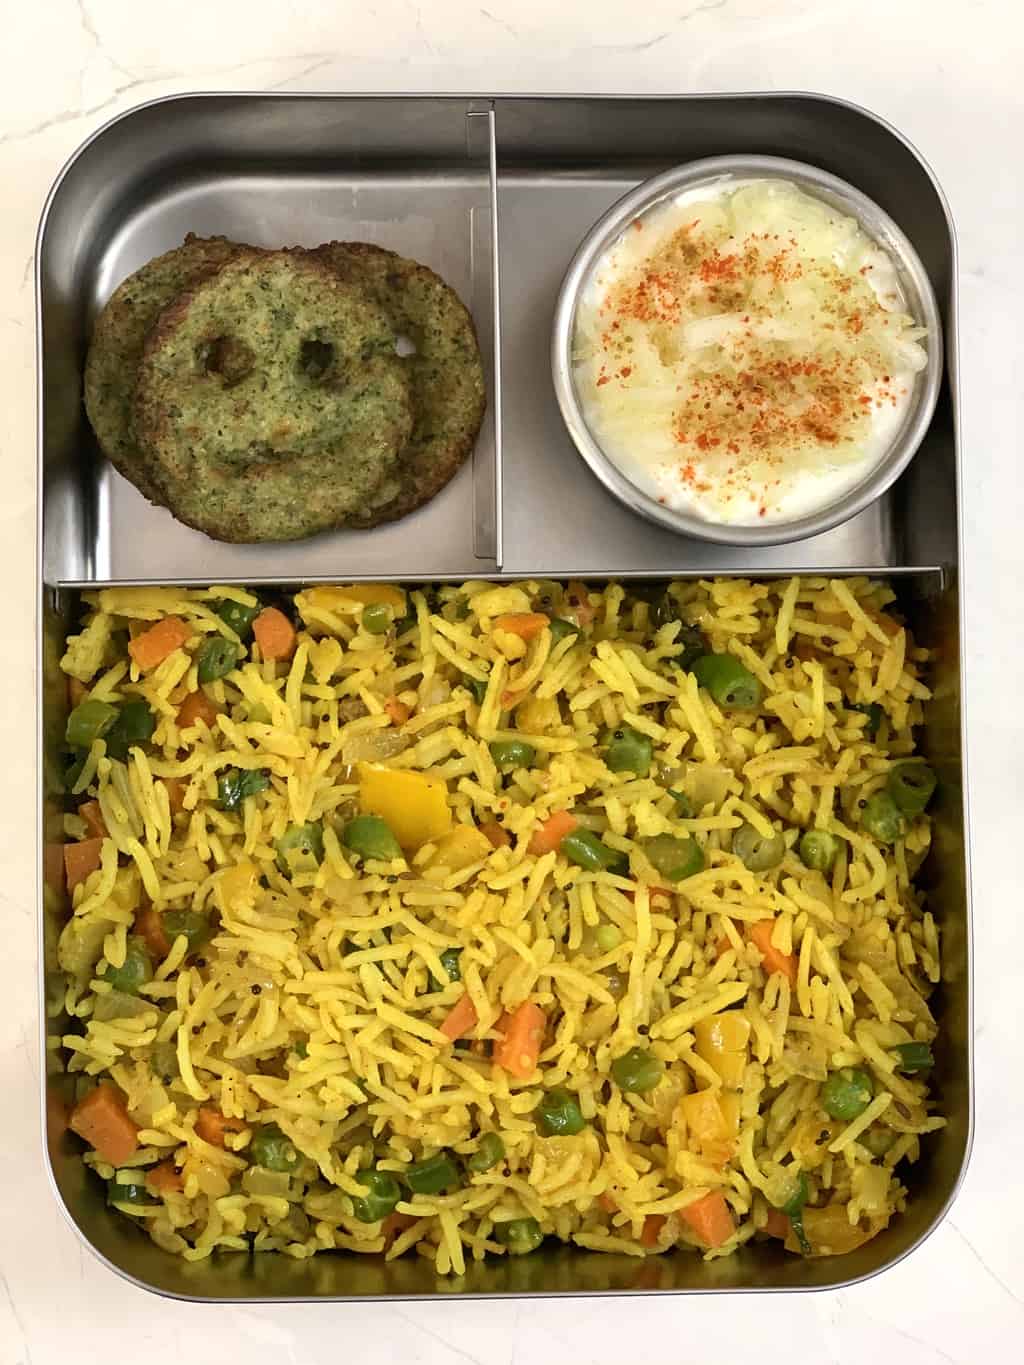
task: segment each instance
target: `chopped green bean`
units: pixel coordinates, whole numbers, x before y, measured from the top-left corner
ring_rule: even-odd
[[[254,607],[229,599],[223,599],[216,608],[217,615],[230,627],[241,640],[246,641],[251,635],[253,622],[262,609],[258,602]]]
[[[861,732],[871,738],[878,734],[885,712],[879,703],[850,703],[847,709],[867,716],[867,721]]]
[[[158,1202],[148,1189],[144,1181],[137,1179],[138,1172],[116,1172],[107,1183],[108,1204],[119,1203],[135,1205],[151,1205]],[[124,1179],[124,1175],[131,1177]]]
[[[361,1184],[367,1187],[367,1195],[352,1198],[353,1214],[356,1219],[364,1223],[375,1223],[392,1213],[401,1198],[401,1190],[394,1176],[390,1172],[368,1169],[357,1173],[355,1179]]]
[[[406,1182],[413,1193],[421,1195],[435,1195],[450,1187],[459,1185],[461,1181],[458,1167],[452,1158],[444,1152],[440,1152],[435,1155],[408,1167],[405,1173]]]
[[[931,1069],[935,1063],[931,1048],[928,1043],[914,1042],[897,1045],[893,1050],[898,1056],[897,1070],[905,1074],[913,1074]]]
[[[922,760],[908,760],[895,765],[890,769],[887,780],[887,791],[901,813],[911,817],[921,814],[927,806],[936,788],[937,780],[934,771]]]
[[[277,865],[287,877],[306,872],[314,872],[322,860],[324,851],[322,827],[317,823],[309,823],[299,826],[292,826],[276,841]]]
[[[618,875],[623,875],[628,872],[629,862],[627,855],[609,847],[591,831],[583,828],[578,828],[562,838],[560,845],[561,850],[568,860],[585,869],[595,871],[606,870]]]
[[[206,640],[197,653],[198,677],[199,684],[206,684],[226,676],[235,668],[239,658],[239,649],[237,645],[220,635],[215,635]]]
[[[127,757],[130,749],[136,746],[141,747],[149,742],[156,728],[156,719],[146,702],[141,699],[132,699],[122,704],[113,725],[104,737],[108,757],[124,761]]]
[[[96,739],[105,735],[117,721],[118,712],[116,707],[100,700],[89,699],[82,702],[70,712],[66,725],[66,739],[68,744],[75,748],[88,749]]]
[[[677,882],[693,876],[705,867],[705,857],[700,844],[693,838],[683,838],[662,834],[645,841],[644,850],[650,862],[661,875],[671,882]]]
[[[191,910],[179,909],[166,911],[162,918],[162,925],[168,941],[172,943],[179,935],[184,935],[188,943],[188,950],[190,955],[207,942],[211,935],[211,927],[207,916]]]
[[[378,861],[390,861],[402,857],[402,850],[390,827],[382,818],[372,815],[362,815],[354,818],[345,826],[342,836],[344,846],[364,859]]]
[[[797,1174],[791,1187],[791,1192],[781,1206],[781,1212],[789,1217],[791,1226],[803,1255],[812,1255],[812,1248],[804,1228],[803,1211],[809,1197],[809,1185],[805,1174],[801,1169]]]
[[[653,755],[653,745],[650,738],[629,726],[623,725],[613,731],[608,738],[604,757],[606,765],[612,772],[632,772],[638,776],[646,776],[649,772]]]
[[[488,683],[486,679],[482,680],[469,677],[468,675],[464,675],[463,680],[463,684],[470,692],[478,706],[483,703],[488,687]]]
[[[531,1253],[541,1245],[543,1238],[538,1221],[532,1218],[523,1218],[497,1224],[494,1229],[494,1235],[507,1249],[510,1255],[522,1255]]]
[[[684,791],[668,789],[668,795],[672,798],[676,808],[675,813],[679,819],[692,819],[695,813],[691,799]]]
[[[762,691],[760,682],[740,661],[730,654],[704,654],[694,661],[692,671],[700,687],[704,688],[718,705],[728,708],[749,709],[756,707],[760,702]]]

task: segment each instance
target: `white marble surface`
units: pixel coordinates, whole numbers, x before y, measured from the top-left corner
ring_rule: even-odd
[[[0,512],[0,561],[7,603],[0,622],[7,685],[0,715],[4,946],[8,980],[0,1023],[0,1365],[209,1362],[230,1354],[254,1365],[309,1365],[334,1359],[503,1365],[553,1360],[620,1361],[660,1351],[665,1359],[712,1359],[744,1364],[999,1362],[1019,1359],[1024,1330],[1024,1180],[1024,1074],[1020,1025],[1020,797],[1024,742],[1019,693],[1024,667],[1024,633],[1011,594],[1024,565],[1021,394],[1024,365],[1021,134],[1024,129],[1024,23],[1016,0],[494,0],[485,7],[451,0],[175,0],[0,0],[0,444],[4,478]],[[845,1292],[797,1297],[496,1304],[451,1302],[390,1307],[200,1308],[157,1300],[116,1279],[84,1251],[58,1214],[43,1174],[36,1112],[35,957],[32,862],[34,417],[32,248],[42,198],[63,160],[106,117],[148,98],[188,89],[696,91],[804,88],[832,93],[865,104],[901,127],[929,158],[949,194],[960,233],[971,781],[975,842],[975,927],[977,1002],[977,1140],[964,1192],[941,1229],[908,1261],[877,1280]]]

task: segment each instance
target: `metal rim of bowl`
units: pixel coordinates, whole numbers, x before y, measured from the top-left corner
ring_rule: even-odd
[[[772,156],[731,154],[685,163],[646,181],[614,203],[587,233],[569,264],[558,295],[553,326],[551,356],[553,382],[562,417],[579,454],[608,491],[631,510],[686,537],[727,545],[768,546],[801,540],[831,530],[865,509],[891,487],[916,453],[928,429],[938,399],[943,371],[943,330],[935,293],[924,265],[906,235],[878,204],[846,181],[807,163]],[[911,313],[927,331],[927,365],[916,377],[913,401],[890,448],[861,481],[840,498],[799,519],[754,526],[711,521],[665,507],[634,484],[605,453],[587,425],[574,381],[572,348],[579,297],[597,262],[634,219],[648,212],[673,193],[729,179],[787,179],[820,200],[856,218],[861,227],[893,260]]]

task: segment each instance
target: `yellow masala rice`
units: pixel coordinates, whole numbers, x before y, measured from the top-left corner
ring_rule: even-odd
[[[656,590],[533,581],[400,590],[386,584],[307,588],[269,608],[244,589],[111,588],[86,595],[87,611],[63,658],[72,700],[65,856],[72,896],[59,948],[67,1032],[53,1040],[77,1091],[69,1121],[113,1204],[164,1248],[191,1260],[229,1251],[415,1253],[457,1276],[473,1258],[529,1252],[545,1238],[641,1257],[683,1245],[707,1257],[727,1255],[752,1238],[780,1237],[794,1254],[842,1254],[877,1234],[906,1204],[901,1169],[918,1158],[921,1135],[940,1127],[926,1086],[936,1025],[926,1000],[939,975],[938,932],[912,880],[929,848],[931,771],[913,756],[928,657],[893,613],[891,589],[867,578],[683,581]]]

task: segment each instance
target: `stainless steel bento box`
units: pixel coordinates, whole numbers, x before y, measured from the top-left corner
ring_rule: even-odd
[[[52,765],[67,711],[58,663],[63,633],[81,589],[118,582],[246,583],[576,575],[590,578],[869,572],[891,578],[917,637],[936,651],[935,691],[921,745],[942,777],[934,844],[923,875],[944,936],[944,975],[935,1001],[942,1028],[935,1081],[949,1125],[930,1137],[912,1176],[910,1209],[875,1240],[843,1258],[804,1261],[767,1242],[710,1264],[686,1252],[640,1261],[563,1248],[471,1266],[463,1279],[442,1282],[426,1262],[330,1254],[300,1263],[279,1255],[228,1254],[190,1265],[162,1252],[108,1207],[63,1123],[66,1083],[57,1051],[49,1051],[42,1111],[54,1192],[78,1234],[111,1267],[144,1288],[201,1301],[810,1289],[845,1285],[895,1264],[937,1226],[954,1195],[968,1157],[972,1122],[969,892],[963,737],[956,366],[955,244],[947,207],[927,166],[891,126],[848,103],[800,94],[634,97],[365,96],[228,94],[184,96],[143,105],[107,125],[77,152],[54,185],[41,222],[37,258],[39,353],[39,868],[41,1034],[60,1034],[60,1018],[48,1017],[49,971],[65,907],[45,884],[44,848],[59,839],[61,800]],[[888,494],[840,528],[789,546],[742,548],[686,540],[631,515],[583,470],[559,415],[548,368],[549,338],[559,284],[580,239],[613,202],[644,179],[691,159],[740,150],[812,162],[863,190],[897,221],[923,260],[942,310],[948,361],[938,408],[920,453]],[[473,460],[436,501],[400,523],[370,532],[341,532],[292,545],[236,546],[211,542],[152,507],[99,457],[84,419],[80,371],[97,308],[126,274],[191,231],[274,245],[363,237],[423,259],[450,280],[472,307],[488,372],[489,413]]]

